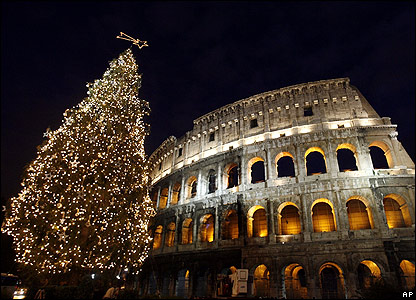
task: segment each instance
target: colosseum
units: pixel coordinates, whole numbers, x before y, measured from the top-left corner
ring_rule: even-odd
[[[397,125],[392,124],[389,117],[380,117],[357,88],[351,85],[348,77],[294,85],[260,94],[228,104],[194,120],[193,129],[180,138],[170,136],[150,155],[152,188],[151,194],[157,213],[152,222],[153,243],[149,258],[143,268],[141,283],[141,294],[184,297],[199,297],[358,298],[381,279],[403,291],[414,289],[415,282],[415,164],[398,140]]]

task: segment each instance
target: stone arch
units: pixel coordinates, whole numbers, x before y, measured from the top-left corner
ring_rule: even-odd
[[[189,177],[186,183],[186,199],[188,200],[195,197],[197,192],[197,178],[194,176],[190,176],[192,177]]]
[[[415,287],[415,265],[414,263],[409,261],[410,260],[402,260],[400,264],[400,271],[402,287],[409,291],[414,289]]]
[[[313,175],[322,174],[327,172],[327,166],[325,154],[323,150],[319,147],[310,147],[305,153],[304,160],[305,158],[305,166],[307,175]]]
[[[238,164],[236,163],[232,163],[230,164],[229,164],[225,167],[224,178],[225,181],[224,184],[227,188],[231,188],[235,187],[239,185],[239,179]]]
[[[384,209],[388,226],[390,228],[410,227],[412,225],[412,221],[406,200],[401,196],[393,193],[385,196],[383,200]]]
[[[292,202],[283,202],[278,208],[278,224],[279,226],[278,233],[282,235],[293,234],[301,234],[301,227],[300,214],[298,206]]]
[[[193,240],[193,222],[192,218],[187,218],[183,221],[182,226],[182,232],[181,236],[182,240],[181,239],[181,244],[192,244]]]
[[[264,182],[265,178],[264,159],[258,156],[254,157],[248,161],[247,173],[248,183],[253,183]]]
[[[178,273],[178,274],[176,282],[175,295],[178,297],[187,298],[190,296],[191,288],[190,290],[191,285],[191,281],[190,270],[188,269],[181,269]]]
[[[270,295],[270,283],[269,285],[270,277],[270,273],[268,268],[263,264],[261,264],[256,267],[253,274],[253,295],[257,297],[269,297]]]
[[[167,204],[168,196],[168,187],[166,187],[161,190],[161,191],[159,199],[159,209],[163,209],[166,208]]]
[[[275,164],[278,178],[279,177],[294,177],[296,176],[295,172],[294,157],[291,153],[287,152],[281,152],[276,156],[275,160]]]
[[[172,189],[172,193],[170,205],[174,205],[178,203],[180,199],[181,183],[177,182],[173,185]]]
[[[321,294],[322,299],[345,299],[345,290],[344,275],[342,269],[335,263],[331,262],[327,262],[322,264],[319,270],[319,274]]]
[[[375,228],[375,222],[374,224],[373,214],[371,208],[370,201],[364,197],[360,195],[353,195],[347,199],[346,203],[348,203],[348,201],[355,199],[360,201],[365,205],[369,220],[371,228],[371,229]]]
[[[308,299],[307,279],[305,270],[302,265],[297,263],[293,263],[288,265],[282,269],[282,275],[283,297],[287,299]]]
[[[349,223],[350,230],[373,229],[373,223],[371,215],[371,211],[362,199],[364,197],[356,196],[352,196],[346,201],[347,211]]]
[[[215,170],[211,169],[208,172],[207,178],[208,186],[208,194],[213,193],[215,192],[217,188],[217,184],[216,182],[217,178]]]
[[[357,268],[357,274],[358,284],[357,286],[362,290],[367,289],[374,285],[378,280],[381,280],[381,271],[377,264],[371,260],[365,260],[361,261]]]
[[[213,242],[214,238],[214,218],[212,214],[206,214],[202,216],[200,220],[199,239],[202,242]]]
[[[224,215],[224,220],[222,226],[222,239],[226,240],[231,239],[236,239],[239,237],[238,220],[238,216],[236,211],[232,209],[229,210],[228,209]]]
[[[340,173],[341,172],[355,171],[358,170],[357,163],[357,151],[355,146],[351,144],[347,143],[339,144],[336,150],[337,156],[337,160]]]
[[[158,225],[155,230],[154,234],[153,245],[153,249],[159,249],[161,247],[162,241],[163,227],[162,225]]]
[[[311,207],[313,228],[314,232],[322,232],[335,231],[337,230],[335,217],[333,204],[329,200],[324,198],[319,199],[315,200]]]
[[[250,208],[247,215],[247,231],[248,237],[264,237],[268,235],[266,211],[264,207],[259,205],[257,205]]]
[[[372,158],[373,167],[374,169],[378,169],[393,168],[394,164],[392,155],[391,151],[389,147],[385,142],[381,141],[374,141],[369,145],[371,160]],[[377,149],[371,147],[375,147],[382,150],[385,158],[377,153]]]
[[[168,226],[167,225],[167,230],[165,240],[165,244],[167,247],[171,247],[174,246],[175,236],[176,225],[175,222],[170,222]]]

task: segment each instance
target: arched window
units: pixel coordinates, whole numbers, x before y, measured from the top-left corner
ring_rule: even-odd
[[[195,197],[197,192],[197,182],[196,180],[192,182],[191,187],[191,198]]]
[[[265,209],[261,206],[258,205],[251,208],[248,213],[248,237],[264,237],[268,235],[267,220],[266,213]]]
[[[257,267],[254,272],[254,295],[257,297],[269,297],[269,283],[270,275],[269,271],[266,266],[263,264]]]
[[[404,288],[408,291],[413,290],[415,286],[415,265],[411,262],[407,260],[402,260],[400,264],[400,268],[402,272],[401,274],[402,278],[402,284]]]
[[[193,222],[191,218],[188,218],[184,220],[182,224],[182,239],[181,244],[192,244],[193,240]]]
[[[327,263],[320,268],[321,293],[322,299],[341,299],[345,298],[344,288],[344,284],[343,275],[340,268],[334,264]]]
[[[406,227],[403,216],[400,206],[394,199],[385,197],[383,201],[384,207],[387,223],[389,228],[395,228]]]
[[[296,263],[286,266],[284,273],[284,286],[286,294],[286,299],[305,299],[309,298],[308,296],[307,283],[306,276],[304,268],[300,265]]]
[[[238,180],[238,166],[234,164],[234,165],[231,166],[227,173],[228,177],[228,181],[227,188],[231,188],[239,185]]]
[[[356,150],[354,146],[350,144],[342,144],[337,147],[336,151],[339,170],[341,172],[354,171],[358,170],[356,163],[356,158],[355,156]]]
[[[194,176],[192,176],[188,179],[187,184],[187,199],[194,198],[196,196],[197,190],[197,178]]]
[[[211,169],[208,174],[208,193],[213,193],[215,192],[217,188],[216,187],[216,175],[215,171]]]
[[[358,285],[360,289],[367,289],[372,287],[374,283],[381,278],[381,274],[380,270],[377,265],[373,262],[368,260],[365,260],[360,263],[357,270],[358,281]]]
[[[381,141],[373,141],[369,146],[370,154],[372,161],[374,170],[375,169],[385,169],[392,168],[394,164],[391,152],[387,144]]]
[[[156,229],[154,235],[153,245],[153,249],[157,249],[160,248],[162,241],[163,226],[162,225],[158,225]]]
[[[307,175],[313,175],[322,174],[327,172],[325,158],[323,150],[318,147],[312,147],[307,150],[305,154],[306,163]]]
[[[376,146],[371,146],[370,148],[369,146],[370,152],[370,154],[374,170],[375,169],[387,169],[389,168],[387,160],[382,149]]]
[[[389,228],[408,227],[412,226],[412,220],[406,200],[401,196],[397,194],[389,194],[384,197],[383,201],[386,217]]]
[[[314,232],[325,232],[336,231],[333,212],[331,207],[328,203],[322,202],[318,202],[313,206],[312,215],[313,224]]]
[[[278,177],[294,177],[295,175],[295,170],[294,166],[293,155],[287,152],[281,152],[277,157],[276,161],[277,173]]]
[[[201,220],[200,231],[200,241],[203,242],[213,242],[214,238],[214,217],[210,214],[208,214],[203,216]]]
[[[177,182],[177,183],[174,184],[172,190],[172,194],[171,205],[173,205],[177,204],[180,199],[181,184]]]
[[[281,216],[281,234],[286,235],[300,234],[301,232],[301,226],[300,221],[299,212],[297,207],[293,205],[286,205],[282,210],[280,214]]]
[[[265,180],[264,160],[262,158],[258,157],[253,157],[248,163],[248,164],[250,183],[255,183],[264,182]]]
[[[159,202],[159,209],[161,209],[165,208],[167,204],[168,194],[168,188],[166,187],[167,188],[163,188],[160,195]]]
[[[168,225],[167,230],[165,241],[165,243],[167,247],[172,247],[174,244],[175,234],[175,230],[176,226],[174,222],[172,222]]]
[[[223,230],[222,235],[222,239],[226,240],[231,239],[237,239],[239,235],[238,226],[238,218],[237,214],[235,210],[232,210],[228,211],[224,220]]]
[[[190,274],[189,270],[185,269],[183,269],[178,272],[176,283],[175,286],[175,294],[177,297],[184,298],[189,298],[190,288]],[[152,293],[155,294],[157,293]]]
[[[352,199],[347,202],[347,209],[349,222],[350,230],[371,229],[371,226],[366,206],[364,204],[362,201],[356,199]]]

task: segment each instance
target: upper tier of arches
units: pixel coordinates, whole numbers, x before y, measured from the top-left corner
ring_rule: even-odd
[[[368,171],[373,171],[379,169],[391,169],[394,165],[392,151],[383,141],[372,141],[365,150],[361,146],[361,153],[357,150],[358,146],[346,141],[332,147],[332,152],[328,152],[331,148],[324,145],[307,147],[302,155],[294,146],[289,146],[282,150],[276,149],[274,157],[270,153],[256,152],[247,155],[244,161],[236,159],[223,163],[216,163],[207,168],[196,169],[170,178],[153,187],[151,197],[157,209],[163,209],[172,205],[187,203],[199,198],[226,192],[227,190],[236,191],[240,190],[241,185],[251,188],[258,186],[268,180],[286,180],[297,177],[307,178],[332,172],[352,176],[359,176],[368,175]],[[376,149],[378,151],[370,151]]]

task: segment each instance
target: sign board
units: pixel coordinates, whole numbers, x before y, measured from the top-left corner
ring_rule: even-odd
[[[237,280],[240,281],[247,281],[248,279],[248,269],[237,269]]]

